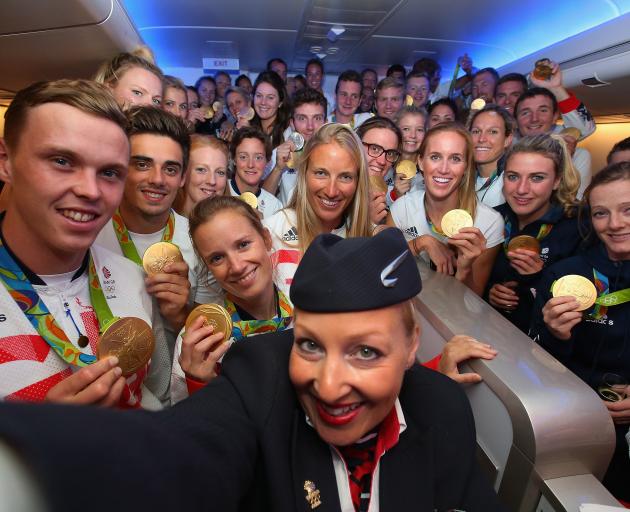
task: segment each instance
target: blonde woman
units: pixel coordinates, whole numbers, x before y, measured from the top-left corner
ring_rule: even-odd
[[[425,190],[415,190],[408,193],[392,205],[387,223],[400,228],[404,232],[413,253],[434,265],[437,271],[453,275],[478,294],[483,293],[495,259],[503,240],[503,221],[498,213],[477,200],[475,189],[476,176],[474,170],[472,142],[470,135],[461,125],[447,122],[428,131],[419,150],[419,163],[424,175]],[[452,209],[466,210],[475,222],[473,227],[462,229],[456,234],[448,238],[443,232],[441,224],[443,216]]]
[[[368,182],[367,165],[361,142],[351,128],[340,124],[333,123],[322,126],[307,143],[297,164],[298,179],[295,192],[288,206],[263,221],[272,236],[273,256],[278,274],[277,285],[287,294],[294,274],[303,253],[317,235],[328,232],[344,237],[370,236],[372,229],[369,219]]]

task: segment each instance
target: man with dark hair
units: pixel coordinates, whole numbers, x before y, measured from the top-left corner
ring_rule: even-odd
[[[207,287],[207,271],[193,250],[188,231],[188,220],[171,210],[179,189],[183,186],[190,145],[190,137],[183,121],[161,110],[151,107],[142,107],[129,110],[130,129],[129,134],[131,154],[123,198],[111,221],[104,226],[97,239],[97,243],[115,253],[123,256],[141,267],[143,255],[150,246],[159,242],[169,242],[175,244],[182,254],[184,260],[169,263],[159,272],[148,276],[146,280],[146,291],[155,298],[167,332],[156,340],[156,356],[152,364],[149,382],[152,389],[163,403],[167,403],[170,384],[170,374],[175,340],[189,312],[196,303],[200,304],[212,302],[215,296]]]
[[[277,73],[286,85],[287,79],[287,74],[288,68],[286,62],[282,59],[277,57],[269,60],[266,69],[269,71],[273,71]]]
[[[361,73],[361,79],[363,87],[368,87],[374,91],[377,85],[378,81],[378,74],[374,69],[370,68],[365,68]]]
[[[500,106],[506,109],[510,114],[514,115],[515,111],[514,109],[517,102],[521,95],[527,90],[528,86],[527,80],[524,75],[517,73],[510,73],[499,78],[495,90],[495,103]]]
[[[377,115],[383,117],[393,120],[396,115],[403,105],[404,95],[404,85],[402,84],[392,77],[387,77],[379,82],[376,89],[376,94],[375,103]]]
[[[328,117],[328,122],[334,122],[347,124],[353,128],[357,127],[363,122],[371,117],[371,113],[356,113],[358,109],[361,99],[361,91],[362,87],[360,74],[354,70],[346,70],[339,75],[335,89],[336,101],[336,105],[335,109]]]
[[[609,165],[622,162],[630,162],[630,136],[616,143],[611,150],[607,156],[607,164]]]
[[[437,61],[431,58],[426,57],[420,59],[414,63],[412,71],[415,72],[425,73],[429,77],[431,94],[430,101],[432,102],[436,100],[441,96],[438,90],[441,79],[441,66]]]
[[[363,113],[368,113],[373,114],[375,95],[375,89],[365,86],[363,86],[361,92],[361,97],[358,112]]]
[[[406,70],[404,66],[400,64],[393,64],[387,69],[386,74],[387,77],[392,77],[401,83],[405,83],[406,74]]]
[[[297,149],[291,140],[288,140],[273,150],[270,162],[271,171],[266,177],[262,188],[277,196],[284,206],[288,204],[297,183],[297,177],[294,158],[302,149]],[[292,131],[300,134],[306,143],[326,121],[327,100],[320,92],[310,88],[306,88],[296,92],[293,98],[292,106],[293,110],[290,122]]]
[[[472,99],[474,100],[480,98],[486,101],[486,103],[493,103],[494,99],[496,84],[499,80],[499,76],[497,72],[494,68],[488,67],[478,70],[475,74],[472,81]]]
[[[118,317],[135,317],[145,331],[144,341],[151,342],[152,304],[145,290],[143,274],[137,266],[95,244],[98,233],[110,219],[123,195],[129,160],[128,121],[107,88],[94,82],[82,80],[60,80],[52,82],[39,82],[17,93],[5,115],[5,139],[0,141],[0,179],[11,186],[6,212],[0,216],[0,301],[2,308],[0,339],[3,355],[0,359],[0,400],[53,401],[76,404],[131,407],[161,407],[156,399],[143,385],[147,370],[146,363],[122,377],[119,358],[96,359],[100,333]],[[172,116],[157,109],[161,115]]]

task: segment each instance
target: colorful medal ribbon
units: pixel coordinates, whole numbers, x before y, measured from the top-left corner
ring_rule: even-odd
[[[281,315],[268,320],[241,320],[233,302],[226,298],[224,302],[226,308],[232,319],[233,325],[232,336],[235,340],[239,341],[246,337],[253,335],[285,330],[291,324],[293,315],[293,309],[290,303],[282,292],[277,290],[278,305]]]
[[[630,288],[628,288],[611,293],[609,291],[609,282],[607,277],[599,272],[595,269],[593,269],[594,283],[598,291],[598,297],[595,302],[595,306],[590,316],[595,319],[599,319],[606,315],[608,307],[619,305],[630,301]]]
[[[112,221],[115,233],[124,256],[138,265],[142,266],[142,261],[127,229],[119,209],[117,209],[112,218]],[[171,211],[165,228],[163,234],[161,242],[171,242],[173,237],[175,220],[173,211]]]
[[[503,244],[504,252],[507,254],[508,245],[512,237],[512,224],[506,215],[504,218],[504,240]],[[553,224],[542,224],[539,229],[538,233],[535,238],[539,241],[546,237],[553,229]]]
[[[69,364],[81,367],[86,366],[96,361],[96,356],[82,353],[79,348],[70,342],[68,338],[35,290],[23,271],[10,255],[0,239],[0,278],[8,292],[18,306],[38,333],[59,356]],[[105,322],[113,316],[103,294],[91,256],[89,266],[90,297],[101,327],[101,319]]]
[[[489,176],[483,184],[477,191],[478,192],[485,190],[485,189],[490,187],[490,186],[498,176],[498,169],[497,169]],[[478,176],[480,176],[479,174],[478,172]]]

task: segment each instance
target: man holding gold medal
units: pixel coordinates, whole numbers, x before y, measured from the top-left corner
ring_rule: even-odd
[[[6,113],[5,139],[0,142],[0,179],[13,186],[6,211],[1,218],[0,238],[0,396],[2,400],[53,401],[67,403],[130,407],[160,407],[143,385],[154,342],[150,325],[152,309],[139,268],[122,258],[93,244],[98,232],[110,218],[122,197],[127,170],[129,148],[126,118],[104,86],[88,81],[59,80],[34,84],[18,93]]]
[[[173,211],[172,206],[178,190],[183,184],[190,143],[189,136],[183,121],[155,107],[138,107],[129,111],[131,157],[123,197],[119,207],[98,236],[96,243],[132,261],[144,270],[147,275],[145,282],[147,292],[156,299],[164,329],[156,328],[156,350],[148,385],[162,401],[167,402],[173,351],[176,337],[194,303],[214,302],[215,296],[206,286],[207,282],[201,264],[193,251],[188,232],[188,220]]]

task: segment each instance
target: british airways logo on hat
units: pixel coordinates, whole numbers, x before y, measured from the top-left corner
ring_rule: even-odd
[[[395,286],[399,278],[388,278],[400,265],[409,252],[409,250],[406,250],[402,253],[385,267],[381,273],[380,278],[383,286],[390,288]]]

